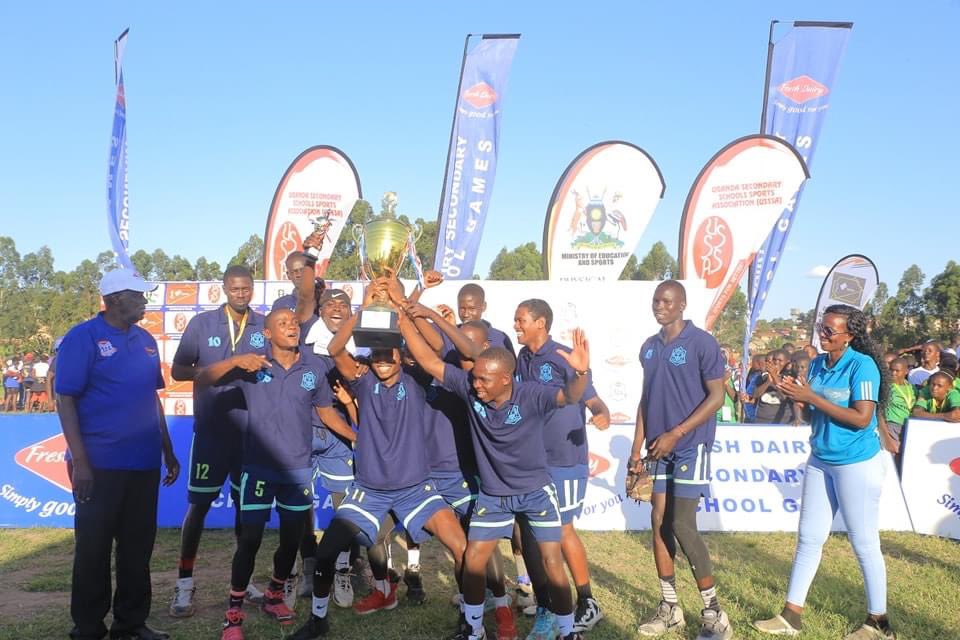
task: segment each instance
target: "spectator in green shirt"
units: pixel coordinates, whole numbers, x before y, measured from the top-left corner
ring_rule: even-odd
[[[930,397],[918,399],[913,410],[912,415],[916,417],[941,419],[950,422],[960,422],[960,392],[953,388],[954,378],[948,373],[940,371],[930,376],[928,383]]]
[[[890,365],[891,377],[891,391],[885,414],[888,432],[899,448],[903,426],[910,415],[916,401],[916,394],[912,385],[908,382],[907,377],[910,368],[908,362],[902,358],[895,358]]]

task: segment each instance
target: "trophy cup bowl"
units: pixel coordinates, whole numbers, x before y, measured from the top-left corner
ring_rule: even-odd
[[[372,280],[381,277],[396,277],[408,252],[408,242],[412,232],[415,241],[422,231],[416,227],[410,227],[394,219],[383,218],[370,221],[363,225],[358,224],[353,226],[353,233],[357,243],[358,255],[363,273]],[[383,301],[379,301],[359,311],[360,317],[354,332],[354,341],[357,346],[378,349],[401,347],[402,341],[398,326],[398,315]]]

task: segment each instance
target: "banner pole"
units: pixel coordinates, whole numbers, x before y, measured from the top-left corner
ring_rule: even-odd
[[[774,48],[773,35],[775,25],[780,22],[777,20],[772,20],[769,27],[768,44],[768,51],[764,81],[763,99],[761,117],[761,125],[759,133],[763,134],[766,130],[767,110],[767,106],[769,95],[769,83],[771,74]]]
[[[438,232],[434,247],[434,254],[435,256],[439,246],[439,241],[442,231],[439,227],[442,222],[443,216],[443,207],[449,173],[450,158],[452,151],[453,136],[454,136],[457,118],[457,111],[459,104],[462,88],[463,74],[465,66],[469,43],[469,39],[477,34],[468,33],[465,39],[461,64],[458,78],[458,82],[448,144],[448,152],[446,158],[437,218]]]

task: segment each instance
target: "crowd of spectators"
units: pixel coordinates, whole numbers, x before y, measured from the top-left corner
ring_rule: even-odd
[[[960,333],[947,345],[931,340],[899,350],[886,351],[883,362],[890,369],[891,395],[885,410],[886,433],[890,439],[888,449],[898,450],[903,426],[909,417],[933,418],[960,423],[960,380],[958,376],[958,351],[960,347]],[[787,343],[764,354],[754,354],[745,377],[741,376],[739,354],[724,347],[727,366],[725,405],[717,414],[718,422],[729,423],[783,424],[800,425],[809,424],[809,408],[801,404],[790,402],[777,388],[775,381],[781,377],[805,379],[812,359],[819,353],[812,343],[799,348]]]
[[[6,359],[3,369],[3,397],[2,412],[55,412],[55,399],[52,391],[56,356],[29,352],[22,355],[16,355]]]

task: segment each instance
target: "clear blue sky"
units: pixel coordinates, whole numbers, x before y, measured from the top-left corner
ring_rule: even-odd
[[[376,204],[386,189],[399,192],[400,211],[412,217],[436,217],[463,38],[467,32],[522,32],[504,107],[498,174],[477,269],[482,275],[500,248],[540,240],[547,201],[562,170],[580,150],[600,140],[619,138],[640,145],[658,161],[668,189],[637,249],[640,256],[660,239],[676,254],[679,219],[686,194],[703,164],[726,142],[758,130],[769,20],[853,20],[855,25],[793,234],[763,315],[770,318],[813,306],[821,281],[806,274],[853,251],[869,254],[892,289],[907,265],[916,261],[929,277],[958,255],[956,191],[960,129],[957,124],[960,1],[941,0],[918,3],[622,2],[527,3],[514,1],[469,3],[193,2],[6,3],[0,11],[0,128],[0,234],[13,236],[22,254],[47,243],[63,270],[109,247],[105,221],[105,175],[114,96],[113,40],[126,26],[131,28],[125,64],[132,229],[130,247],[225,261],[249,234],[262,234],[271,198],[282,172],[300,151],[317,143],[343,148],[358,168],[366,197]]]

